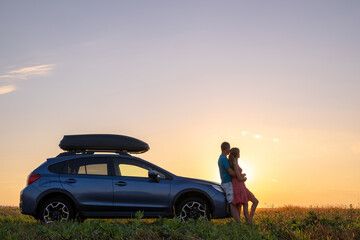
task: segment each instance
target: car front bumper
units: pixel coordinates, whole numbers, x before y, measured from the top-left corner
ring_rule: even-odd
[[[212,197],[213,205],[213,209],[211,218],[215,219],[218,218],[225,218],[229,217],[228,207],[227,206],[227,202],[224,194],[219,192],[213,196]]]

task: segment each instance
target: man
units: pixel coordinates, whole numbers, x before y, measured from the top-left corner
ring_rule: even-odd
[[[222,180],[221,185],[225,192],[227,201],[230,205],[230,210],[231,214],[235,220],[236,222],[240,222],[240,218],[237,206],[233,204],[233,194],[232,177],[236,177],[235,173],[231,168],[228,161],[227,155],[229,155],[230,151],[230,144],[227,142],[223,142],[221,145],[221,150],[222,152],[219,158],[218,163],[221,179]]]

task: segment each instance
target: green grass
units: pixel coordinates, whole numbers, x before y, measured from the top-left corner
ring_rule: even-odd
[[[140,219],[140,214],[136,219],[88,219],[84,223],[72,222],[53,223],[48,225],[42,224],[29,216],[22,215],[16,207],[0,207],[0,239],[94,239],[360,239],[360,209],[355,209],[351,206],[347,208],[311,208],[289,207],[266,209],[261,209],[256,213],[253,224],[246,224],[243,219],[242,224],[237,224],[231,219],[190,221],[185,223],[175,219]]]

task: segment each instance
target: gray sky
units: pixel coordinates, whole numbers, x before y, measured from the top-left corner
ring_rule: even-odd
[[[348,162],[340,170],[353,177],[349,181],[358,181],[354,170],[359,170],[360,142],[360,67],[360,1],[0,1],[0,145],[0,159],[6,176],[15,172],[14,164],[22,166],[20,175],[24,177],[47,157],[56,154],[58,142],[64,134],[79,133],[118,133],[143,138],[153,146],[154,153],[148,157],[154,161],[162,156],[161,147],[165,144],[161,137],[185,144],[190,135],[191,140],[199,142],[212,139],[204,150],[244,130],[269,131],[274,138],[282,135],[289,138],[291,143],[278,152],[304,157],[301,153],[305,141],[325,141],[324,146],[306,145],[306,151],[313,152],[345,145],[332,157],[337,159],[345,155]],[[181,151],[173,146],[173,151],[189,160],[196,150]],[[191,170],[178,168],[175,162],[159,162],[182,173]],[[23,146],[22,157],[28,156],[32,161],[24,162],[16,151],[19,145]],[[253,160],[257,149],[271,149],[268,145],[254,146]],[[328,152],[317,161],[324,163],[330,158]],[[327,142],[335,136],[341,136],[339,142]],[[204,173],[198,177],[216,178]],[[210,151],[216,159],[217,149]],[[299,137],[299,132],[304,131],[304,136]],[[10,164],[3,159],[12,159]],[[22,186],[22,180],[15,186]]]

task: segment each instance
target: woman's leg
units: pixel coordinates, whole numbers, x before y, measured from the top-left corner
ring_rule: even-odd
[[[250,221],[251,223],[254,215],[259,202],[258,199],[255,198],[255,195],[252,200],[251,199],[252,203],[250,215]]]
[[[241,203],[237,205],[239,214],[239,218],[241,219],[242,203],[241,205]]]
[[[243,203],[243,208],[244,214],[246,221],[250,222],[250,220],[248,208],[248,203],[244,204]]]

